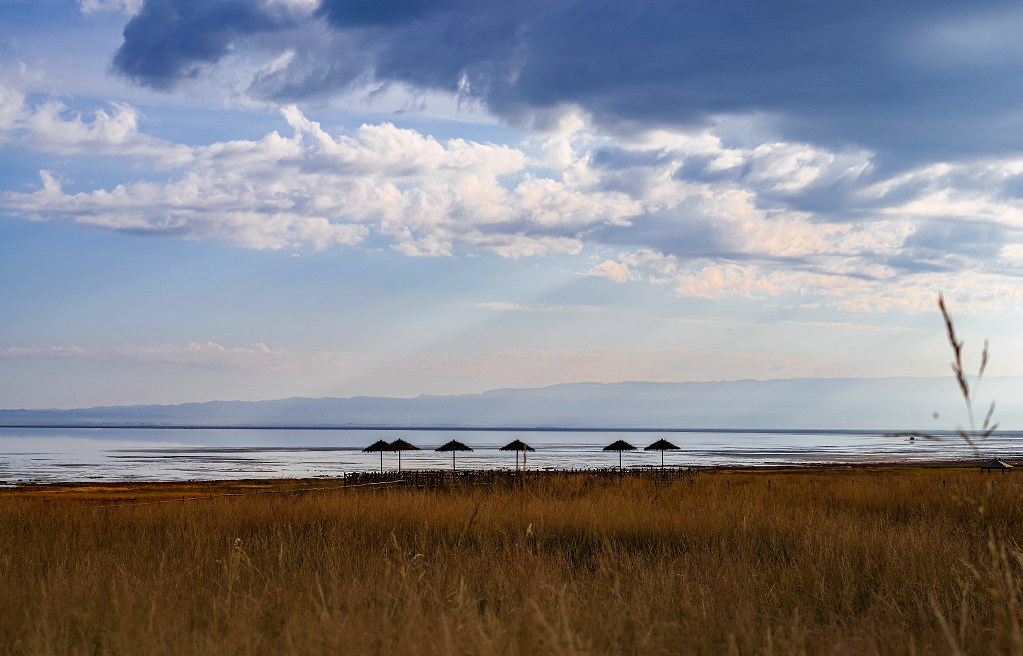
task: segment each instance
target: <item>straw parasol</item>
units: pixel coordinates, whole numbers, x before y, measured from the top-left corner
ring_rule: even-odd
[[[381,439],[362,450],[364,452],[380,452],[380,471],[383,472],[383,452],[389,450],[389,444],[385,441]]]
[[[680,450],[680,447],[664,439],[661,439],[643,449],[648,451],[657,450],[661,452],[661,467],[663,470],[664,462],[664,450]]]
[[[993,459],[985,462],[980,467],[983,474],[986,471],[998,470],[1004,473],[1008,470],[1012,469],[1014,466],[998,459]]]
[[[516,471],[518,471],[518,452],[522,450],[523,456],[523,469],[525,468],[526,458],[526,453],[529,451],[535,451],[535,449],[527,444],[518,439],[500,448],[499,450],[506,451],[516,451]]]
[[[615,451],[619,452],[619,469],[622,469],[622,452],[628,450],[634,450],[637,448],[623,440],[618,440],[602,449],[605,451]]]
[[[398,472],[401,473],[401,452],[407,450],[419,450],[419,448],[400,438],[389,444],[387,450],[390,451],[398,451]]]
[[[452,440],[434,450],[440,452],[446,452],[450,451],[452,454],[452,467],[454,471],[456,467],[455,462],[455,454],[459,451],[472,451],[474,450],[463,443],[456,440]]]

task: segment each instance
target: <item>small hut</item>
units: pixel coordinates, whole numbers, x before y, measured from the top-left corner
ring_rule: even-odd
[[[466,451],[470,452],[474,450],[463,443],[456,440],[452,440],[434,450],[440,452],[446,452],[450,451],[452,454],[452,466],[453,472],[456,468],[455,455],[457,451]]]
[[[420,449],[404,440],[400,438],[389,444],[387,450],[390,451],[398,451],[398,472],[401,473],[401,452],[407,450],[418,450]]]
[[[518,471],[518,452],[521,451],[523,456],[522,461],[523,470],[525,469],[526,461],[526,455],[528,451],[535,451],[535,449],[527,444],[518,439],[517,439],[500,448],[501,451],[516,451],[516,471]]]
[[[623,440],[620,439],[602,449],[605,451],[617,451],[619,454],[619,469],[622,470],[622,452],[627,450],[631,451],[637,448]]]
[[[993,470],[997,470],[1003,473],[1012,469],[1014,466],[998,459],[992,459],[981,464],[980,466],[982,473]]]
[[[363,452],[380,452],[380,470],[383,474],[383,452],[389,450],[389,443],[381,439],[363,449]]]

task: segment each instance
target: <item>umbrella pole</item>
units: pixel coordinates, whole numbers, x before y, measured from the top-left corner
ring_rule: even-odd
[[[621,472],[622,469],[622,451],[619,451],[620,461],[619,468]]]
[[[399,457],[398,470],[399,475],[401,471],[401,450],[398,450]]]
[[[519,468],[519,455],[517,449],[516,451],[516,472],[518,472]]]
[[[453,471],[456,469],[455,464],[455,455],[456,453],[453,449],[452,454],[452,459]]]
[[[663,471],[664,465],[663,458],[664,454],[664,450],[662,448],[661,453],[661,468]]]
[[[380,454],[380,470],[382,474],[383,472],[383,451],[381,451]]]

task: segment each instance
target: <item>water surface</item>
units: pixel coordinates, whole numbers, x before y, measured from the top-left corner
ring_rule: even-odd
[[[688,431],[684,432],[582,431],[322,430],[212,429],[0,428],[0,483],[24,482],[198,480],[255,478],[330,477],[348,472],[379,470],[381,454],[363,453],[361,449],[379,439],[390,441],[401,437],[422,449],[401,455],[402,469],[435,469],[452,467],[451,454],[434,452],[435,448],[454,438],[474,448],[473,452],[456,454],[458,469],[514,469],[515,454],[498,449],[518,437],[537,449],[528,455],[527,468],[597,468],[617,466],[620,457],[601,448],[621,438],[640,449],[621,455],[624,467],[659,467],[662,454],[641,449],[663,437],[681,448],[663,453],[667,466],[766,465],[878,461],[912,462],[977,458],[978,454],[960,439],[947,434],[940,440],[909,439],[882,431]],[[981,444],[980,457],[1023,458],[1023,432],[1001,432]],[[383,468],[397,470],[398,456],[394,453],[383,453]]]

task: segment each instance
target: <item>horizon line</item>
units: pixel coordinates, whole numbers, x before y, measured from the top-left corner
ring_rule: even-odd
[[[647,433],[742,433],[765,434],[856,434],[890,436],[909,434],[906,429],[856,428],[735,428],[713,427],[621,427],[495,426],[425,425],[404,426],[398,425],[255,425],[165,424],[0,424],[0,429],[72,429],[135,430],[284,430],[307,431],[435,431],[468,432],[614,432]],[[956,436],[960,433],[955,430],[944,429],[926,431],[927,435],[942,436]],[[992,434],[1005,435],[1023,435],[1023,430],[996,430]],[[914,432],[911,434],[920,435],[925,433]]]

